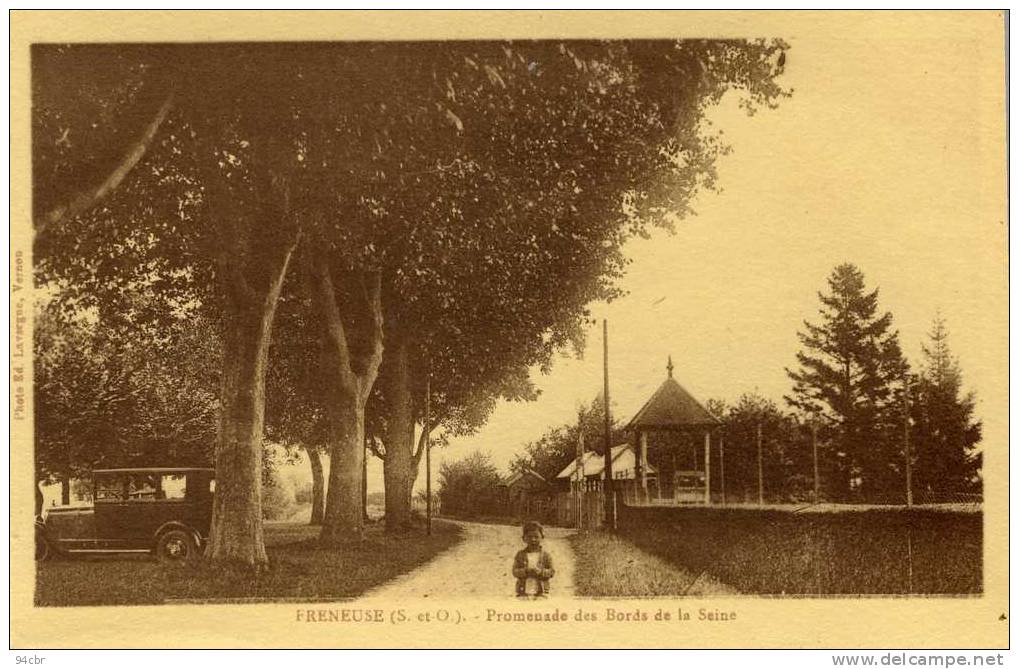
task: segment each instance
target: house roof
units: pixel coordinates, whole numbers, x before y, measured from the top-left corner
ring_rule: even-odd
[[[582,460],[584,477],[601,476],[604,470],[605,460],[602,454],[592,451],[585,451]],[[621,458],[627,455],[633,456],[633,448],[629,443],[624,443],[611,448],[611,454],[613,465],[619,462]],[[575,476],[577,462],[575,458],[557,475],[557,479],[571,479]],[[648,467],[648,473],[653,473],[657,470],[649,462]],[[631,462],[627,468],[633,467]]]
[[[626,426],[627,430],[652,429],[673,429],[685,427],[708,426],[718,425],[719,421],[714,417],[688,392],[672,376],[673,365],[670,356],[667,368],[668,372],[667,378]]]
[[[502,480],[499,485],[508,487],[508,486],[512,485],[521,479],[525,473],[538,479],[543,483],[546,483],[545,479],[539,474],[532,469],[527,468],[522,471],[514,472]]]

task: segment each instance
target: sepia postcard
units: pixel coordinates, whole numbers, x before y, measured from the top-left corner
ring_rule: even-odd
[[[1007,12],[999,11],[14,11],[11,16],[11,648],[844,648],[997,649],[1009,646],[1008,495]]]

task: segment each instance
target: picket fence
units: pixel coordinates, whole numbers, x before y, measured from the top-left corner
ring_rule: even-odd
[[[581,495],[575,492],[562,492],[549,496],[526,499],[516,511],[516,515],[524,519],[535,519],[549,525],[587,529],[594,529],[600,527],[604,520],[604,493],[600,491],[587,491]]]

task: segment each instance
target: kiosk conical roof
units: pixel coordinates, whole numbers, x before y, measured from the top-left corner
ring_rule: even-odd
[[[673,378],[673,367],[670,355],[667,368],[668,377],[627,425],[627,429],[638,430],[665,430],[714,425],[720,423],[696,399]]]

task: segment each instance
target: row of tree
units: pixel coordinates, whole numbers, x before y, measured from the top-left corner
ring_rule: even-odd
[[[781,41],[687,40],[683,41],[99,45],[34,45],[33,50],[33,195],[37,283],[57,293],[53,301],[68,322],[89,314],[100,324],[120,319],[157,333],[207,322],[214,333],[217,363],[201,368],[216,393],[215,456],[217,491],[207,557],[256,565],[266,562],[261,520],[263,437],[330,454],[320,541],[328,547],[362,531],[362,473],[365,443],[385,461],[387,526],[405,526],[421,442],[414,437],[429,396],[434,425],[451,434],[477,427],[500,398],[533,398],[527,368],[548,365],[555,350],[580,345],[589,302],[619,295],[614,283],[625,267],[622,242],[686,216],[691,195],[714,182],[713,160],[725,148],[702,122],[705,110],[729,90],[738,90],[747,109],[774,105],[785,92],[773,81],[783,68],[786,46]],[[94,465],[97,453],[81,453],[66,467]],[[74,449],[74,432],[56,450]]]
[[[981,438],[981,423],[974,418],[975,399],[972,393],[962,394],[960,367],[948,348],[946,327],[940,317],[935,318],[919,369],[912,371],[900,348],[897,331],[892,329],[892,314],[878,309],[878,290],[866,291],[863,273],[851,263],[838,265],[828,279],[828,292],[819,294],[821,307],[818,323],[805,322],[800,338],[804,349],[797,354],[798,370],[786,370],[794,385],[786,401],[805,420],[816,424],[828,449],[826,482],[832,499],[903,497],[908,476],[912,488],[930,493],[969,492],[980,489],[981,456],[976,447]]]
[[[962,372],[948,345],[948,331],[941,317],[934,318],[917,371],[911,370],[900,349],[891,314],[878,310],[878,291],[866,291],[862,272],[850,263],[837,266],[828,280],[828,292],[820,294],[820,320],[805,323],[800,338],[804,350],[796,356],[801,368],[787,372],[794,385],[783,406],[754,392],[742,395],[734,403],[710,399],[705,406],[721,422],[713,438],[715,453],[711,471],[717,497],[721,492],[723,470],[726,499],[732,501],[756,501],[762,493],[767,501],[812,501],[817,484],[821,498],[834,501],[906,502],[907,434],[911,489],[920,501],[949,501],[981,491],[981,423],[974,418],[975,396],[962,390]],[[581,435],[589,449],[602,452],[604,409],[600,397],[589,407],[582,408],[576,423],[552,429],[536,441],[528,443],[509,467],[516,472],[529,467],[550,481],[575,457]],[[668,478],[672,456],[699,457],[700,442],[689,435],[652,434],[649,439],[649,460]],[[633,439],[614,421],[611,442],[616,444]],[[817,447],[817,479],[815,483],[814,443]],[[694,469],[694,464],[682,462],[679,468]],[[724,442],[724,466],[720,457]]]

